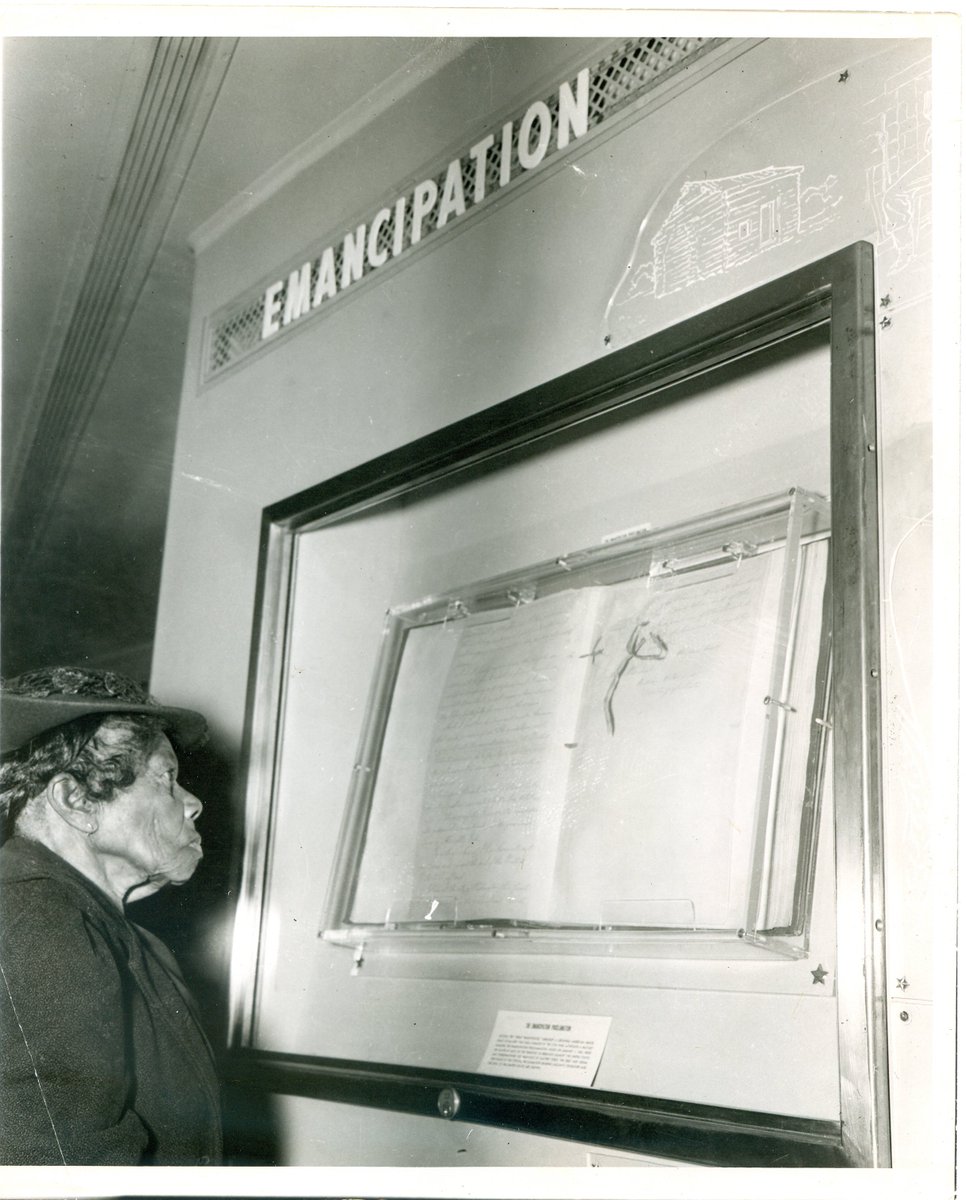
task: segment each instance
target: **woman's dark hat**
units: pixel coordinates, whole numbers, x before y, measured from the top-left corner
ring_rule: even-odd
[[[188,747],[201,741],[207,730],[205,718],[195,711],[163,705],[155,700],[136,682],[116,673],[92,670],[88,668],[56,667],[29,672],[0,683],[0,753],[4,754],[17,749],[39,735],[58,726],[87,715],[121,713],[145,713],[159,719],[163,727],[181,747]]]

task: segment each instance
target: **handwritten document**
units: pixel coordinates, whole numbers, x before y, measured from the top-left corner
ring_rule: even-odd
[[[573,740],[583,667],[578,653],[587,639],[594,594],[585,590],[558,594],[543,601],[466,619],[459,628],[460,643],[438,705],[417,840],[414,891],[420,895],[456,895],[458,920],[501,918],[533,919],[533,913],[545,912],[552,886],[569,762],[567,744]]]
[[[501,1010],[497,1014],[493,1030],[479,1069],[480,1073],[585,1087],[591,1086],[599,1066],[609,1033],[611,1018],[605,1017],[534,1012],[518,1012]]]
[[[740,567],[651,581],[650,590],[635,580],[605,589],[599,619],[603,652],[588,670],[568,791],[567,814],[561,840],[552,919],[564,923],[590,917],[604,924],[714,926],[743,924],[748,859],[752,846],[758,775],[774,642],[781,555],[770,554],[742,561]]]
[[[388,912],[402,919],[675,927],[719,927],[743,923],[773,658],[783,554],[764,553],[724,567],[576,589],[412,633],[395,691],[361,870],[353,919],[374,920]]]

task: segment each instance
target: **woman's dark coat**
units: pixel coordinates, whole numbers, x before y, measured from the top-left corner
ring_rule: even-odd
[[[53,852],[31,841],[14,836],[0,848],[0,1162],[8,1164],[206,1164],[219,1162],[221,1151],[218,1087],[210,1048],[174,958],[154,936],[126,919],[97,887]]]

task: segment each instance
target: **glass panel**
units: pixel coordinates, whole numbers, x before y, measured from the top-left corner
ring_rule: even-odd
[[[619,798],[595,831],[593,762],[587,757],[571,823],[543,820],[538,841],[555,830],[556,897],[514,910],[505,887],[489,911],[437,874],[435,859],[419,860],[420,814],[405,804],[429,771],[436,706],[400,699],[446,690],[454,628],[485,628],[486,613],[537,614],[569,593],[598,591],[598,602],[646,586],[674,616],[684,595],[705,598],[749,569],[765,573],[746,603],[780,615],[763,638],[772,651],[783,645],[776,628],[784,620],[804,676],[787,681],[805,697],[821,694],[814,630],[826,565],[821,523],[801,530],[806,582],[789,584],[784,570],[788,509],[770,550],[702,561],[729,542],[766,542],[761,529],[727,530],[737,508],[747,526],[759,497],[830,492],[830,359],[827,327],[820,327],[634,402],[400,495],[344,506],[295,533],[284,630],[277,723],[255,733],[254,753],[272,756],[271,831],[265,857],[250,1045],[269,1051],[453,1071],[477,1072],[498,1009],[610,1014],[612,1022],[596,1088],[833,1121],[839,1117],[838,1028],[834,987],[815,987],[791,913],[804,912],[811,955],[828,970],[836,961],[833,843],[828,804],[811,833],[800,775],[816,769],[811,747],[803,754],[765,695],[792,704],[775,681],[775,660],[741,683],[739,726],[752,711],[785,731],[765,757],[759,729],[729,765],[720,726],[726,702],[690,708],[685,697],[664,713],[651,744],[627,747],[626,769],[657,760],[661,730],[682,729],[686,744],[661,751],[666,768],[690,772],[691,784],[672,773],[645,815],[665,850],[621,836]],[[615,600],[613,657],[601,688],[585,693],[598,744],[623,737],[645,669],[667,670],[664,659],[634,657],[612,686],[637,620]],[[674,814],[690,805],[691,829],[705,817],[701,846],[678,864],[664,862],[680,845]],[[702,789],[722,760],[730,773],[727,803],[716,807]],[[622,886],[604,890],[595,842],[599,835]],[[774,1044],[797,1046],[794,1094]],[[393,712],[384,729],[366,713]],[[791,618],[807,611],[807,639]],[[646,635],[637,654],[661,651]],[[638,854],[650,857],[627,887]],[[684,1019],[695,1037],[685,1047],[680,1031]],[[575,684],[552,693],[577,701]],[[715,679],[729,674],[722,648]],[[786,793],[771,778],[799,780]],[[487,929],[457,927],[483,917]],[[782,860],[775,845],[794,847]]]
[[[414,929],[519,925],[535,928],[742,930],[748,910],[790,914],[778,924],[790,926],[801,863],[811,863],[815,826],[788,819],[820,785],[805,775],[821,763],[795,751],[813,716],[823,611],[827,501],[797,490],[665,531],[619,537],[596,547],[391,611],[349,803],[360,812],[357,843],[346,847],[337,895],[353,896],[348,913],[330,913],[329,924]]]

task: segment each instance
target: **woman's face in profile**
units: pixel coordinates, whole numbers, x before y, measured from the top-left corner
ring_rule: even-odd
[[[142,770],[130,787],[117,789],[114,798],[99,805],[97,812],[98,826],[91,840],[92,847],[110,868],[131,876],[132,884],[151,880],[161,884],[186,882],[194,872],[202,856],[201,839],[193,824],[203,809],[200,801],[177,783],[178,761],[167,737],[161,734],[152,749]]]

